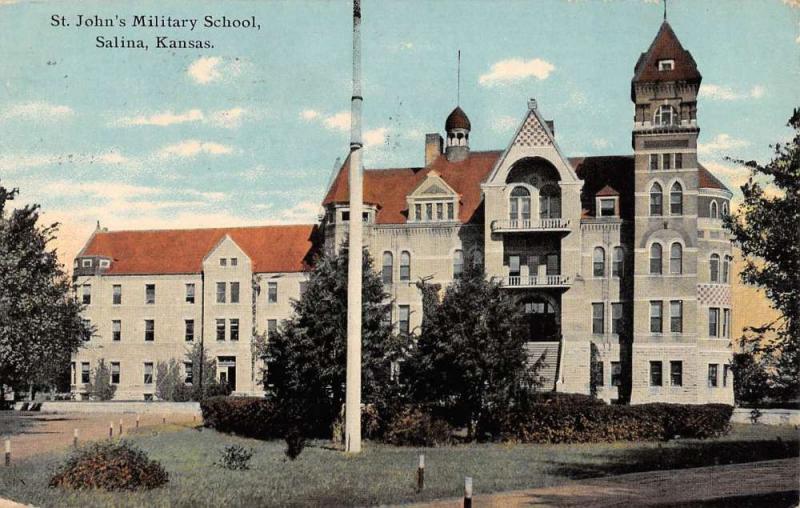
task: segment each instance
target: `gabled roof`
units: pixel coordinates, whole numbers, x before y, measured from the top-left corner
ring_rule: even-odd
[[[615,189],[609,185],[605,185],[601,190],[596,193],[597,198],[598,197],[602,197],[619,196],[619,192]]]
[[[113,231],[97,231],[78,256],[99,256],[111,258],[112,262],[107,274],[115,275],[201,273],[204,257],[227,235],[240,247],[251,260],[253,273],[301,272],[305,270],[312,257],[316,225],[281,225],[273,226],[169,230]]]
[[[497,151],[477,152],[472,150],[466,160],[455,162],[448,161],[444,154],[438,157],[426,168],[365,169],[364,174],[364,202],[378,207],[376,220],[377,224],[397,224],[406,222],[408,215],[406,198],[431,171],[436,171],[443,180],[457,193],[461,196],[459,219],[462,223],[481,221],[479,208],[482,200],[480,184],[484,181],[501,152]],[[350,161],[348,156],[323,201],[323,205],[335,204],[345,204],[349,202],[349,185],[348,181]]]
[[[642,53],[636,64],[632,82],[684,81],[700,83],[702,77],[690,52],[684,49],[668,22],[664,20],[655,38],[646,52]],[[670,60],[674,60],[674,69],[666,71],[659,71],[657,63],[661,60]]]

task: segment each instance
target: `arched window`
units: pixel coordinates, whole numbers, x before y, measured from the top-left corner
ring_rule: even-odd
[[[617,277],[624,277],[624,250],[620,247],[615,247],[613,253],[612,276]]]
[[[650,216],[659,216],[663,215],[663,193],[661,185],[656,181],[651,187],[650,192]]]
[[[556,185],[551,184],[543,187],[540,192],[540,218],[544,219],[551,218],[561,218],[561,203],[560,188]]]
[[[717,201],[713,199],[710,203],[709,217],[712,219],[716,219],[719,217],[718,214],[718,208]]]
[[[530,191],[524,187],[518,186],[513,189],[510,196],[509,211],[509,218],[512,220],[529,220],[531,215],[531,200]]]
[[[400,281],[406,281],[410,280],[411,273],[410,272],[410,253],[407,251],[402,251],[400,257]]]
[[[729,283],[729,274],[732,258],[726,255],[723,260],[722,271],[722,283]]]
[[[656,109],[654,117],[654,125],[661,126],[665,126],[674,125],[678,123],[678,115],[676,109],[669,105],[662,105]]]
[[[683,198],[682,187],[679,182],[675,182],[672,186],[670,192],[670,213],[673,215],[682,215],[683,209]]]
[[[388,251],[383,252],[382,267],[382,279],[383,283],[387,284],[391,284],[393,280],[393,254]]]
[[[710,258],[710,282],[719,282],[719,268],[720,258],[718,254],[712,254]]]
[[[682,274],[682,247],[680,243],[676,242],[671,245],[670,252],[670,274]]]
[[[454,252],[453,263],[453,274],[454,278],[459,277],[463,272],[464,265],[463,250],[457,250]]]
[[[662,274],[662,248],[661,244],[657,243],[652,243],[650,250],[650,274]]]
[[[593,252],[593,277],[603,277],[605,274],[605,250],[601,247],[596,247]]]
[[[723,201],[722,206],[722,210],[721,217],[724,217],[728,215],[729,213],[728,201]]]

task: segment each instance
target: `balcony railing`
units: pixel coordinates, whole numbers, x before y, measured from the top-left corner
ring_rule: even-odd
[[[569,277],[564,275],[549,275],[543,276],[533,275],[531,276],[508,276],[503,278],[502,283],[503,287],[527,288],[550,287],[569,287],[571,283]]]
[[[503,220],[496,220],[492,222],[491,227],[493,232],[521,232],[544,231],[569,231],[570,220],[562,218],[548,218],[544,219],[525,219]]]

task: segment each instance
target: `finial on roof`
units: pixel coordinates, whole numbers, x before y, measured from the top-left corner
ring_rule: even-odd
[[[461,52],[459,48],[457,56],[457,106],[460,106],[460,70]]]
[[[528,102],[528,106],[529,110],[536,110],[537,108],[537,102],[535,98],[529,98]]]
[[[100,221],[98,219],[96,222],[96,231],[100,231],[101,229]]]
[[[667,0],[663,0],[664,11],[663,18],[665,22],[667,19]]]

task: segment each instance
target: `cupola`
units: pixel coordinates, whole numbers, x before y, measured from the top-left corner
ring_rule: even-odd
[[[465,160],[469,154],[469,133],[471,129],[471,124],[466,114],[460,107],[456,107],[448,116],[445,123],[446,138],[445,145],[445,154],[449,162],[455,162]]]

